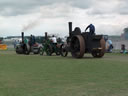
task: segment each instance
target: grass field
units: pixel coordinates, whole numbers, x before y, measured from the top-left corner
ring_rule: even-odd
[[[16,52],[10,51],[0,51],[0,96],[128,96],[128,55],[120,54],[106,54],[103,58],[99,59],[100,58],[94,58],[90,55],[85,56],[83,59],[74,59],[70,56],[66,57],[66,58],[58,56],[49,56],[29,55],[30,56],[24,55],[18,55],[14,53]]]

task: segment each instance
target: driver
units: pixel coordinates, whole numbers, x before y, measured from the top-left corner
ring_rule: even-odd
[[[90,29],[89,30],[90,34],[93,35],[95,34],[95,26],[92,24],[90,24],[90,26],[89,24],[85,30],[86,33],[86,30]]]
[[[57,45],[57,40],[55,36],[53,35],[51,39],[53,43],[53,44]]]

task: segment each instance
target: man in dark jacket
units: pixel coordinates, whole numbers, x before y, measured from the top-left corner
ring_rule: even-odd
[[[86,30],[90,29],[89,30],[91,35],[95,34],[95,26],[92,24],[90,24],[90,26],[89,24],[85,30],[86,33]]]

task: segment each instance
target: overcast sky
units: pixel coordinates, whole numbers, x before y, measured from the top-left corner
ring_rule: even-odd
[[[44,35],[44,32],[48,32],[50,34],[54,34],[52,33],[58,34],[62,36],[68,35],[68,22],[71,21],[73,22],[73,27],[80,27],[83,32],[87,26],[87,25],[91,23],[95,25],[97,34],[119,35],[123,32],[123,28],[128,26],[128,0],[0,0],[0,37],[3,36],[7,36],[12,35],[17,36],[15,35],[20,35],[22,31],[24,31],[26,36],[32,34],[37,36],[40,35]]]

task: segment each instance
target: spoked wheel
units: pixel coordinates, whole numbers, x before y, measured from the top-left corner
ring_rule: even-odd
[[[97,50],[93,50],[92,52],[92,56],[98,58],[99,58],[103,57],[105,53],[105,48],[106,50],[105,45],[105,40],[102,38],[100,41],[100,43],[101,49]]]
[[[43,55],[44,53],[43,47],[40,47],[39,50],[40,55]]]
[[[48,45],[47,46],[46,50],[45,50],[47,55],[50,56],[52,55],[52,46]]]
[[[56,55],[60,55],[60,51],[58,50],[54,53],[56,53]]]
[[[60,55],[60,44],[55,44],[57,45],[54,45],[53,49],[55,50],[52,52],[55,52],[57,56]]]
[[[71,53],[74,58],[82,58],[84,56],[85,50],[85,42],[83,37],[81,36],[83,35],[75,35],[77,36],[73,36],[71,40]]]
[[[65,44],[62,44],[60,50],[61,56],[66,57],[68,55],[68,51]]]
[[[23,48],[21,46],[17,46],[16,49],[16,53],[19,54],[23,54]]]

